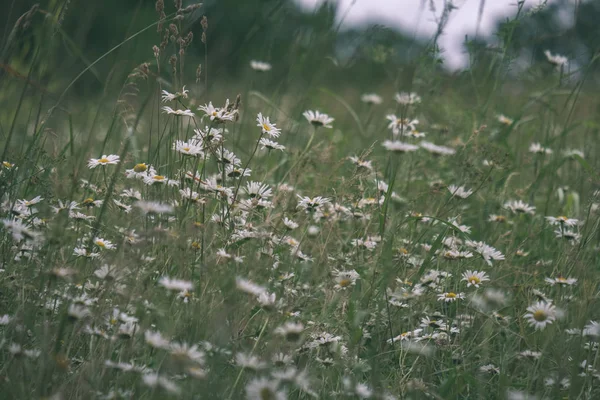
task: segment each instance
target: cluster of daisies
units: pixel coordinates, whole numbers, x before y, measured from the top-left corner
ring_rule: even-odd
[[[243,126],[247,150],[236,149],[235,124],[243,120],[239,101],[190,107],[190,92],[183,86],[179,92],[161,92],[166,134],[144,160],[139,154],[105,154],[89,160],[86,180],[81,178],[69,197],[27,189],[25,198],[7,194],[2,200],[3,274],[10,274],[19,303],[0,317],[0,355],[8,367],[50,359],[70,374],[91,378],[90,371],[100,369],[99,381],[120,375],[131,377],[106,390],[99,383],[93,396],[104,399],[137,398],[145,393],[186,397],[187,392],[219,386],[219,398],[271,399],[348,397],[396,400],[415,390],[435,398],[436,378],[419,375],[438,357],[464,364],[490,385],[492,375],[513,373],[500,358],[541,361],[552,355],[542,335],[550,331],[570,346],[581,346],[587,358],[568,360],[595,383],[600,377],[596,364],[600,323],[587,319],[576,326],[568,313],[577,305],[580,273],[567,260],[579,251],[587,221],[571,216],[546,216],[519,192],[513,194],[516,199],[486,200],[487,186],[459,180],[451,162],[461,151],[460,146],[425,138],[418,108],[422,98],[416,93],[396,93],[393,113],[385,113],[386,137],[372,155],[346,155],[342,186],[324,189],[293,169],[306,167],[312,141],[326,129],[334,129],[335,118],[315,109],[302,113],[307,145],[302,153],[289,150],[298,143],[289,139],[283,121],[265,113],[252,114],[253,126]],[[513,230],[535,229],[538,236],[551,235],[556,242],[557,262],[534,258],[535,238],[512,239]],[[389,383],[376,384],[368,378],[373,362],[406,369],[401,388]],[[575,376],[555,368],[543,373],[545,387],[567,391]],[[396,160],[418,151],[430,153],[412,166],[420,171],[402,171],[402,179],[390,173]],[[411,174],[426,177],[429,202],[413,199]],[[507,337],[517,342],[518,351],[500,355],[487,350]],[[534,142],[529,149],[541,163],[553,150]],[[385,100],[373,92],[359,98],[370,106],[381,106]],[[6,160],[0,170],[5,178],[22,171]],[[264,61],[251,61],[251,69],[266,73],[273,67]],[[585,155],[580,150],[564,150],[563,156],[579,159]],[[497,120],[506,128],[516,122],[500,114]],[[551,63],[566,65],[548,53]],[[529,286],[521,289],[520,279],[527,279]],[[275,174],[283,165],[290,170]],[[497,332],[482,338],[481,332]],[[490,160],[482,166],[495,168]]]

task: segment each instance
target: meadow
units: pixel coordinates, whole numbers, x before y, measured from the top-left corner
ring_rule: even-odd
[[[537,49],[539,58],[520,68],[510,50],[511,32],[526,13],[519,8],[495,48],[471,49],[473,67],[455,73],[444,70],[435,40],[410,48],[421,55],[401,64],[383,46],[369,48],[377,67],[356,66],[319,46],[339,32],[320,33],[303,45],[290,43],[289,58],[267,57],[246,60],[233,80],[210,61],[211,14],[200,5],[158,0],[151,25],[137,25],[110,50],[87,60],[60,27],[67,9],[35,7],[19,18],[4,49],[0,85],[0,214],[0,399],[313,399],[600,399],[599,344],[600,221],[599,102],[594,56],[585,66],[552,49]],[[111,91],[108,84],[94,91],[107,59],[119,66],[142,37],[155,44],[141,48],[145,58]],[[85,62],[77,70],[57,68],[58,41]],[[5,52],[17,48],[29,55],[8,59]]]

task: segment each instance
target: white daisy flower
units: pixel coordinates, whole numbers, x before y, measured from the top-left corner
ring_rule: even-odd
[[[195,115],[191,110],[187,109],[186,110],[178,109],[175,110],[170,107],[166,106],[162,106],[162,110],[169,115],[182,116],[195,117]]]
[[[420,145],[420,147],[431,153],[435,155],[454,155],[456,152],[456,150],[452,148],[446,146],[436,145],[430,142],[426,141],[421,141],[419,145]]]
[[[416,130],[416,126],[419,122],[419,120],[412,120],[404,118],[397,117],[396,115],[391,114],[386,116],[386,119],[391,122],[388,125],[388,129],[391,129],[394,136],[401,134],[403,134],[407,131]]]
[[[319,209],[324,205],[330,203],[330,199],[319,196],[312,198],[305,196],[296,195],[300,200],[298,203],[297,208],[302,208],[309,212],[313,212]]]
[[[554,65],[558,68],[565,66],[567,66],[568,62],[568,58],[564,56],[557,54],[552,54],[549,50],[545,50],[544,53],[549,63],[553,64]]]
[[[284,392],[279,390],[279,380],[271,380],[267,378],[253,378],[247,385],[245,389],[246,391],[246,399],[249,400],[287,400],[287,396]]]
[[[271,70],[273,66],[269,63],[261,61],[255,60],[251,60],[250,63],[250,67],[254,70],[261,72],[267,72]]]
[[[261,128],[263,133],[268,135],[273,138],[276,138],[280,136],[281,130],[273,123],[271,123],[269,117],[265,117],[260,113],[259,113],[256,120],[257,122],[257,126]]]
[[[514,121],[514,120],[502,114],[498,114],[500,115],[497,115],[497,119],[501,124],[508,125],[512,125]]]
[[[332,128],[331,123],[335,120],[332,118],[328,115],[320,112],[321,111],[314,111],[308,110],[303,113],[303,115],[313,126],[317,127]]]
[[[336,283],[334,287],[335,290],[344,290],[352,286],[355,286],[356,281],[360,279],[360,275],[354,270],[344,271],[340,271],[334,270],[333,274]]]
[[[385,140],[382,145],[389,151],[398,153],[402,153],[415,151],[419,149],[419,146],[402,142],[400,141],[395,141]]]
[[[177,92],[173,94],[165,90],[162,90],[162,102],[165,102],[177,100],[177,99],[182,98],[187,99],[188,97],[188,93],[189,91],[185,89],[184,85],[183,88],[181,92]]]
[[[524,202],[520,200],[515,200],[517,201],[509,201],[504,204],[504,208],[505,208],[511,211],[516,214],[529,214],[534,215],[536,207],[535,206],[531,206]]]
[[[120,157],[116,155],[102,155],[102,157],[98,159],[91,158],[88,162],[88,168],[92,169],[98,167],[96,166],[100,166],[113,165],[118,164]]]
[[[178,139],[173,145],[172,149],[180,153],[185,155],[196,156],[203,156],[203,151],[202,147],[197,144],[193,142],[185,142]]]
[[[405,105],[410,105],[417,104],[421,102],[421,97],[416,94],[418,93],[411,92],[409,93],[405,92],[395,93],[394,99],[398,104]]]
[[[551,225],[566,226],[572,227],[575,226],[579,225],[579,220],[566,217],[567,216],[557,216],[559,217],[546,216],[545,218]]]
[[[489,279],[486,273],[477,271],[468,270],[462,274],[462,280],[467,282],[467,287],[474,286],[478,289],[482,282],[489,281]]]
[[[272,150],[281,150],[281,151],[285,150],[285,146],[281,145],[278,143],[265,138],[261,138],[259,142],[261,146],[261,150],[267,149]]]
[[[438,294],[438,301],[443,301],[447,303],[449,302],[453,302],[465,298],[465,294],[463,293],[446,292],[444,293]]]
[[[456,197],[459,197],[464,199],[469,197],[472,193],[473,195],[473,190],[467,189],[463,186],[450,185],[447,188],[452,195]]]
[[[158,284],[162,286],[168,290],[179,291],[177,292],[190,291],[194,288],[192,282],[183,280],[176,279],[172,279],[167,276],[164,276],[159,279]]]
[[[556,319],[556,307],[550,303],[539,301],[532,305],[527,308],[527,312],[524,316],[529,324],[537,330],[542,330],[549,324],[553,323]]]
[[[577,281],[577,279],[573,278],[567,278],[560,276],[559,276],[555,278],[546,277],[544,281],[553,286],[555,285],[564,286],[569,286],[574,285]]]
[[[378,95],[374,93],[366,93],[361,96],[361,101],[367,104],[374,105],[378,105],[382,103],[383,99]]]
[[[93,241],[94,244],[100,248],[103,249],[111,250],[116,249],[116,245],[114,244],[110,241],[99,237],[95,237]]]

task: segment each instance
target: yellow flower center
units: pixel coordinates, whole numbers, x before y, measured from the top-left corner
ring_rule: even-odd
[[[446,293],[445,297],[451,299],[453,299],[457,297],[457,294],[456,294],[452,292],[448,292],[450,293]]]
[[[399,252],[405,255],[407,255],[409,253],[407,249],[405,248],[401,248],[400,247]]]
[[[271,129],[271,127],[265,123],[263,123],[262,126],[265,131],[270,131]]]
[[[504,216],[498,215],[500,216],[496,216],[495,221],[498,222],[504,222],[506,221],[506,217]]]
[[[211,115],[216,117],[218,113],[216,112],[218,111],[213,111],[211,114]]]
[[[469,282],[475,285],[479,284],[480,282],[481,284],[481,280],[476,276],[470,276],[469,278]]]
[[[190,151],[190,147],[186,147],[182,148],[183,151],[188,152]]]
[[[92,198],[86,198],[83,202],[84,205],[90,205],[94,203],[94,199]]]
[[[161,181],[165,179],[165,177],[160,175],[156,175],[152,178],[157,181]]]
[[[102,158],[97,161],[100,163],[105,164],[110,162],[110,160],[106,158]]]
[[[99,240],[95,242],[96,245],[103,248],[106,246],[104,242],[100,240]]]
[[[134,171],[134,172],[138,173],[145,172],[147,169],[147,167],[145,163],[138,163],[140,164],[136,164],[133,169]]]
[[[533,319],[536,321],[541,322],[546,320],[547,319],[547,315],[545,311],[543,310],[538,310],[533,313]]]
[[[562,222],[566,222],[568,218],[565,216],[561,216],[557,217],[557,221],[558,220]]]
[[[4,167],[8,168],[12,168],[13,166],[14,165],[6,161],[2,161],[4,162],[2,163]]]
[[[352,281],[352,280],[348,278],[344,278],[339,281],[339,286],[342,287],[347,287],[351,285]]]

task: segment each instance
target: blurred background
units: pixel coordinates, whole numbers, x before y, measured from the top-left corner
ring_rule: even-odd
[[[203,6],[186,19],[184,30],[194,33],[194,40],[186,55],[186,68],[192,78],[199,63],[205,63],[200,20],[204,14],[208,18],[206,71],[211,85],[223,79],[243,79],[249,71],[249,61],[255,59],[267,61],[276,66],[262,85],[289,85],[285,78],[293,74],[295,79],[325,79],[331,86],[347,85],[350,79],[358,90],[367,91],[391,79],[401,86],[410,86],[414,75],[410,71],[426,59],[450,75],[488,65],[505,37],[512,33],[509,47],[512,60],[512,72],[522,73],[544,58],[544,49],[567,56],[572,66],[588,64],[600,45],[600,2],[574,0],[534,1],[500,0],[349,0],[329,1],[307,0],[205,0]],[[119,0],[85,1],[53,0],[44,1],[22,0],[1,0],[0,32],[2,36],[1,71],[3,79],[15,79],[28,74],[27,67],[39,45],[46,51],[34,74],[37,83],[51,94],[110,49],[157,21],[154,0]],[[97,63],[73,89],[76,94],[84,95],[122,85],[124,78],[141,62],[154,60],[152,46],[161,43],[155,28],[149,28]],[[14,25],[35,4],[39,4],[39,11],[32,15],[26,27]],[[408,66],[400,76],[396,76],[395,65]],[[174,11],[172,0],[166,0],[166,13]],[[45,18],[51,20],[45,29],[41,23]]]

